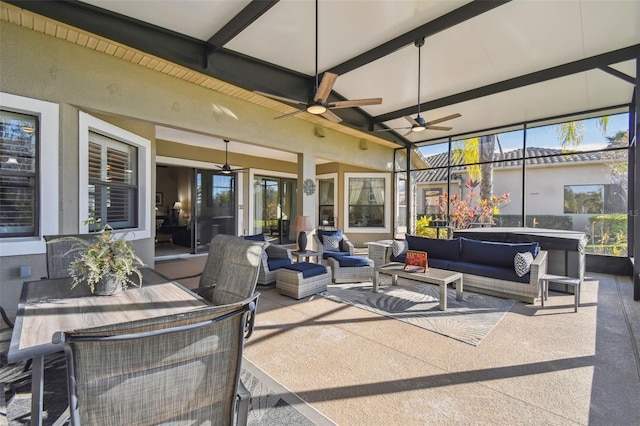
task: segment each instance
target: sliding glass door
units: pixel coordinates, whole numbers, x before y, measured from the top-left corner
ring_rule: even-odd
[[[297,180],[291,179],[262,176],[255,176],[254,183],[254,233],[260,233],[264,234],[267,240],[279,244],[287,244],[295,242],[295,232],[291,225],[296,214]]]
[[[196,169],[195,180],[193,187],[194,210],[192,223],[193,243],[194,254],[207,252],[211,239],[218,234],[237,235],[236,228],[236,174],[221,174],[216,171]]]

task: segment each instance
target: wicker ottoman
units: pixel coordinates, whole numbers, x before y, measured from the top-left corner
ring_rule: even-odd
[[[374,260],[355,256],[341,256],[341,259],[331,257],[327,258],[327,265],[331,267],[332,271],[332,279],[333,283],[345,283],[354,282],[371,281],[373,276],[374,268]]]
[[[302,271],[293,270],[284,267],[277,270],[276,281],[276,288],[279,288],[281,294],[299,299],[327,290],[327,286],[331,281],[331,271],[330,267],[325,267],[325,272],[315,276],[304,277]],[[316,267],[320,265],[303,262],[294,264],[294,266],[300,265],[303,269],[307,265]]]

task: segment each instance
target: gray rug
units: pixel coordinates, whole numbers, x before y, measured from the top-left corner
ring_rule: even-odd
[[[384,286],[379,287],[379,293],[372,293],[372,283],[340,284],[330,285],[327,291],[319,294],[329,299],[348,304],[420,327],[477,347],[483,338],[491,331],[510,309],[515,301],[464,291],[463,301],[455,301],[455,288],[448,287],[447,311],[439,311],[439,286],[398,278],[398,286],[390,286],[390,277],[380,277]]]
[[[248,425],[254,426],[287,425],[306,426],[335,424],[315,410],[296,395],[289,391],[253,364],[244,358],[240,377],[252,396],[248,416]],[[67,407],[66,374],[66,368],[63,356],[53,356],[45,361],[44,425],[52,425]],[[31,400],[30,381],[23,381],[17,388],[10,391],[7,396],[7,415],[9,426],[22,426],[30,424],[30,406]],[[8,366],[4,366],[0,371],[9,371]],[[2,413],[0,413],[0,424],[2,424]]]

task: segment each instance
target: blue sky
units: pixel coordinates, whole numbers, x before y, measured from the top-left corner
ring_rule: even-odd
[[[560,144],[557,129],[555,125],[553,125],[527,129],[527,144],[529,147],[548,148],[560,148]],[[607,145],[608,141],[598,126],[598,119],[587,119],[583,120],[584,126],[584,139],[580,146],[580,150],[588,150],[601,149]],[[516,149],[522,147],[523,131],[514,131],[511,132],[499,134],[500,143],[504,151]],[[628,114],[624,113],[610,116],[608,121],[606,136],[614,136],[619,130],[628,130]],[[440,144],[430,147],[425,147],[419,148],[423,155],[427,156],[446,151],[446,144]]]

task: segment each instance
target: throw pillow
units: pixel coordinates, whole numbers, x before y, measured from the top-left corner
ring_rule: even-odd
[[[530,272],[530,268],[532,263],[534,259],[532,253],[528,252],[524,252],[520,253],[517,253],[514,258],[514,268],[517,275],[521,277]]]
[[[407,250],[408,245],[406,240],[393,240],[392,247],[393,257],[398,257]]]
[[[331,236],[325,235],[324,237],[323,246],[323,250],[326,251],[340,251],[340,247],[339,249],[341,237],[337,236]]]

